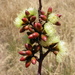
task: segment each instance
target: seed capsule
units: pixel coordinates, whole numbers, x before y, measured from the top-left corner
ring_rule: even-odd
[[[27,16],[30,15],[29,11],[26,10],[25,13]]]
[[[22,18],[22,21],[25,23],[29,22],[28,21],[28,19],[26,18]]]
[[[52,13],[52,8],[50,6],[48,9],[48,14]]]
[[[46,36],[42,34],[41,37],[41,38],[43,41],[47,41],[47,36]]]
[[[47,17],[44,15],[40,15],[40,18],[45,21],[47,20]]]
[[[32,57],[31,60],[32,64],[36,64],[36,60],[37,61],[35,57]]]
[[[25,61],[26,59],[26,57],[24,56],[20,58],[20,61]]]
[[[36,20],[36,16],[32,16],[30,19],[30,22],[34,22]]]
[[[32,48],[33,47],[29,44],[25,44],[26,49],[31,50]]]
[[[25,66],[26,68],[30,66],[31,62],[32,61],[26,61]]]
[[[41,10],[41,12],[40,10],[41,15],[45,15],[45,12]]]

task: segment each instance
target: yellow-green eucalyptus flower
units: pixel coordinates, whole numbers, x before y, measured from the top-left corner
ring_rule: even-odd
[[[38,11],[36,9],[32,8],[28,8],[27,11],[29,11],[31,17],[31,15],[33,15],[37,17],[38,13]]]
[[[25,12],[25,10],[22,11],[16,16],[21,19],[25,17],[26,17]]]
[[[63,56],[62,52],[59,52],[56,57],[56,61],[59,63],[63,62],[64,57]]]
[[[27,17],[25,13],[25,10],[22,11],[18,14],[16,19],[15,19],[14,23],[16,27],[21,27],[23,23],[22,18]],[[36,9],[32,8],[28,8],[27,11],[29,11],[31,17],[31,15],[33,15],[37,17],[38,13],[38,11]]]
[[[26,17],[25,12],[25,10],[21,11],[17,16],[17,17],[14,22],[15,26],[19,28],[20,27],[21,27],[23,23],[22,18],[25,17]]]
[[[16,27],[21,27],[23,23],[22,18],[27,17],[25,13],[25,10],[24,10],[22,11],[18,14],[16,19],[15,19],[14,23]],[[30,8],[26,9],[28,12],[29,10],[30,15],[29,16],[33,15],[37,17],[38,13],[39,12],[35,9],[33,8]]]
[[[53,25],[53,24],[49,22],[44,25],[44,29],[48,36],[52,36],[55,35],[56,31],[56,30]]]
[[[20,18],[17,17],[14,22],[15,26],[19,28],[20,27],[22,26],[23,22]]]
[[[66,45],[64,41],[60,41],[57,45],[57,50],[58,48],[59,52],[56,57],[57,62],[59,63],[63,62],[63,59],[64,61],[66,54],[67,56],[67,49]]]
[[[58,22],[59,18],[55,13],[51,13],[48,17],[48,21],[54,24],[57,22]]]
[[[66,44],[64,41],[60,41],[57,46],[57,49],[59,49],[59,51],[63,52],[67,51]]]

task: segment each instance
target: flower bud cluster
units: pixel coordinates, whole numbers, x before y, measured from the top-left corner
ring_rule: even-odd
[[[27,41],[28,39],[28,43],[25,43],[25,50],[19,52],[19,54],[23,55],[24,56],[20,58],[20,61],[26,61],[25,66],[28,67],[29,67],[31,63],[34,64],[36,64],[36,60],[37,62],[39,58],[36,56],[35,55],[36,53],[42,49],[42,47],[47,48],[51,47],[52,48],[52,52],[56,55],[60,53],[59,52],[62,50],[60,49],[64,46],[60,47],[60,40],[59,36],[55,35],[57,34],[56,31],[54,24],[55,25],[59,26],[61,25],[59,21],[58,23],[58,21],[61,16],[62,15],[53,13],[52,8],[48,8],[47,13],[45,13],[45,12],[41,10],[39,15],[38,16],[38,11],[33,8],[30,8],[26,10],[22,12],[21,12],[15,20],[15,22],[14,22],[17,27],[21,27],[20,32],[21,33],[26,31],[26,38],[29,38],[24,40],[26,40]]]
[[[38,59],[36,58],[38,57],[34,55],[41,49],[41,46],[39,45],[35,45],[33,46],[29,44],[25,44],[25,48],[27,49],[20,51],[19,50],[19,54],[23,56],[20,58],[20,61],[26,61],[25,66],[25,67],[29,67],[32,62],[32,64],[36,64],[36,63]]]

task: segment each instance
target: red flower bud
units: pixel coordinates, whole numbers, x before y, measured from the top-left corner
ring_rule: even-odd
[[[39,37],[39,33],[35,32],[33,34],[34,39],[35,38]]]
[[[33,22],[36,20],[36,16],[31,16],[30,21]]]
[[[28,37],[29,39],[33,39],[39,37],[39,33],[35,32],[34,33],[29,35]]]
[[[41,15],[45,15],[45,12],[41,10],[41,12],[40,10]]]
[[[31,62],[32,61],[26,61],[25,66],[26,68],[30,66]]]
[[[28,21],[28,19],[26,18],[22,18],[22,21],[25,23],[29,22]]]
[[[21,33],[25,31],[24,27],[23,26],[20,30],[20,34]]]
[[[34,31],[33,29],[29,27],[29,31],[31,32],[35,32]]]
[[[29,44],[25,44],[26,49],[31,50],[32,48],[33,47]]]
[[[56,56],[58,53],[58,51],[53,51],[53,52]]]
[[[27,26],[24,27],[25,30],[28,30],[29,28],[28,24]]]
[[[31,60],[32,64],[36,64],[36,60],[37,61],[35,57],[32,57]]]
[[[38,23],[35,23],[34,25],[35,29],[38,29],[36,30],[41,31],[42,27],[42,24]]]
[[[32,55],[32,52],[29,50],[25,51],[20,51],[19,54],[24,55]]]
[[[37,29],[37,22],[36,24],[35,22],[33,26]]]
[[[60,26],[62,24],[60,22],[56,22],[55,25]]]
[[[58,14],[56,15],[60,18],[62,15],[61,14]]]
[[[33,54],[32,53],[30,50],[25,51],[27,56],[28,54],[29,56]]]
[[[26,10],[25,13],[27,16],[30,15],[29,11]]]
[[[41,48],[41,46],[39,44],[37,47],[36,45],[35,52],[38,52]]]
[[[37,28],[40,29],[42,28],[42,24],[38,23],[37,24]]]
[[[40,15],[40,18],[45,21],[47,20],[47,17],[44,15]]]
[[[34,38],[33,34],[31,34],[27,37],[30,39],[34,39]]]
[[[25,61],[26,59],[26,57],[24,56],[20,58],[20,61]]]
[[[50,6],[48,9],[48,14],[52,13],[52,8]]]
[[[43,35],[41,35],[41,39],[44,41],[47,41],[47,36]]]
[[[24,55],[27,53],[24,51],[19,51],[19,54]]]

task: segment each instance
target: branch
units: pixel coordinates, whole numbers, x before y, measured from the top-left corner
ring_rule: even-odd
[[[57,43],[53,43],[55,44],[50,45],[47,52],[44,54],[43,55],[43,60],[45,58],[47,54],[51,51],[56,51],[52,48],[57,45]]]
[[[41,0],[39,0],[39,12],[42,8],[42,4]]]
[[[39,0],[39,6],[38,11],[39,17],[40,19],[40,11],[42,8],[42,2],[43,1]],[[40,20],[39,18],[39,22],[42,22]]]
[[[38,62],[39,66],[38,64],[38,74],[36,75],[41,75],[42,65],[43,59],[42,55],[43,57],[43,53],[42,48],[41,46],[40,52],[40,56]]]
[[[43,53],[42,50],[42,46],[40,52],[40,57],[38,63],[39,63],[38,68],[38,74],[36,75],[41,75],[42,63],[43,59],[42,58]],[[39,0],[39,4],[38,13],[39,17],[38,15],[39,21],[41,24],[40,17],[40,10],[42,9],[42,5],[41,0]]]
[[[51,50],[52,49],[48,49],[48,51],[44,54],[43,55],[43,60]]]

